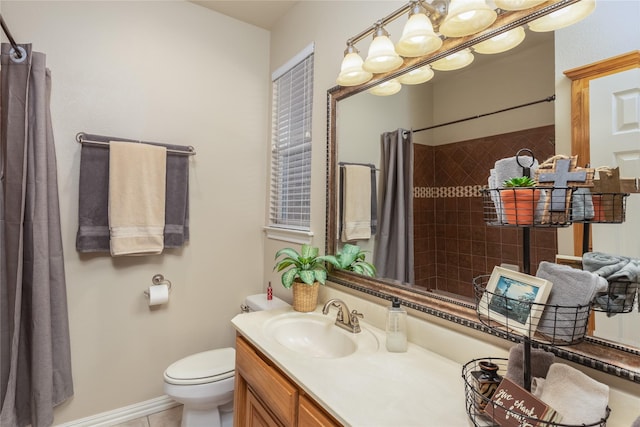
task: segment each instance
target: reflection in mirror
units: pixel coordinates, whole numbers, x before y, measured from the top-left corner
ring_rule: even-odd
[[[467,298],[472,298],[472,277],[490,273],[494,265],[507,264],[522,266],[522,230],[515,228],[487,227],[484,222],[480,189],[487,184],[489,171],[499,159],[513,156],[521,148],[530,148],[541,162],[554,154],[553,102],[544,102],[472,120],[431,128],[432,126],[503,109],[548,97],[554,91],[553,38],[548,32],[545,36],[531,37],[513,53],[494,56],[455,73],[440,73],[429,83],[405,87],[396,95],[383,98],[364,93],[341,100],[337,106],[337,161],[374,164],[379,171],[385,169],[381,162],[381,134],[399,129],[429,129],[413,132],[413,247],[414,259],[412,281],[386,274],[379,261],[381,232],[369,239],[357,240],[359,245],[369,251],[384,279],[400,282],[415,290]],[[535,229],[532,234],[532,271],[541,260],[553,261],[557,250],[555,229]],[[378,195],[385,186],[378,181]]]
[[[326,251],[331,253],[343,244],[338,233],[338,162],[369,163],[380,169],[380,141],[382,133],[402,129],[430,129],[414,133],[414,208],[415,280],[411,283],[380,277],[373,279],[342,271],[331,271],[330,281],[379,296],[397,295],[420,310],[458,323],[477,320],[470,299],[471,277],[500,263],[521,265],[522,244],[521,230],[486,227],[482,221],[477,186],[486,184],[489,169],[498,158],[513,156],[519,148],[528,147],[541,162],[554,154],[554,103],[544,102],[498,114],[444,126],[438,125],[546,98],[555,91],[553,38],[529,40],[516,50],[492,56],[485,62],[476,60],[471,68],[452,72],[438,72],[430,83],[410,87],[405,85],[397,95],[381,98],[363,92],[380,80],[355,88],[334,88],[329,91],[329,122],[327,220]],[[640,373],[637,363],[631,361],[640,354],[638,349],[624,344],[589,339],[570,351],[616,366],[616,374],[634,380]],[[533,263],[553,258],[557,250],[556,229],[535,229],[531,241]],[[355,242],[373,255],[377,239],[375,235],[370,239]],[[401,75],[399,70],[381,77],[390,78]]]

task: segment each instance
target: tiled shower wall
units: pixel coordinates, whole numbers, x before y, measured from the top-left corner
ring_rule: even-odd
[[[414,145],[414,204],[415,286],[469,297],[473,296],[472,278],[476,276],[490,273],[495,265],[506,263],[519,265],[522,272],[522,232],[521,228],[487,226],[484,221],[481,189],[487,186],[488,174],[497,159],[514,156],[520,148],[527,148],[533,151],[535,157],[541,162],[554,155],[554,125],[438,146]],[[557,252],[557,234],[555,228],[532,228],[530,235],[531,274],[535,274],[538,263],[544,260],[553,261]]]

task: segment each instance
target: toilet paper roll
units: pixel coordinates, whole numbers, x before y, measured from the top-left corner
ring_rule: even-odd
[[[156,285],[150,286],[148,291],[149,293],[149,306],[161,305],[168,302],[169,294],[169,289],[168,285],[164,284],[159,284],[161,285]]]

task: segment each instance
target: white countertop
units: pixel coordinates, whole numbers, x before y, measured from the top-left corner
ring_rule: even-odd
[[[363,334],[370,332],[377,338],[379,345],[377,350],[358,351],[350,356],[330,359],[316,358],[299,354],[283,346],[264,331],[264,325],[271,318],[294,310],[289,308],[236,315],[231,321],[238,332],[265,354],[283,371],[339,421],[346,425],[369,427],[404,427],[417,426],[454,427],[471,425],[465,409],[464,384],[461,375],[462,366],[437,354],[410,343],[407,353],[390,353],[385,349],[385,333],[361,320]],[[328,315],[333,320],[336,314],[333,309]]]

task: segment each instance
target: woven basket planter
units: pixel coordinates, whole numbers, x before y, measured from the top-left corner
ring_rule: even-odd
[[[310,312],[315,310],[317,305],[319,289],[319,282],[314,282],[311,286],[302,282],[294,281],[293,286],[293,310],[301,312]]]

